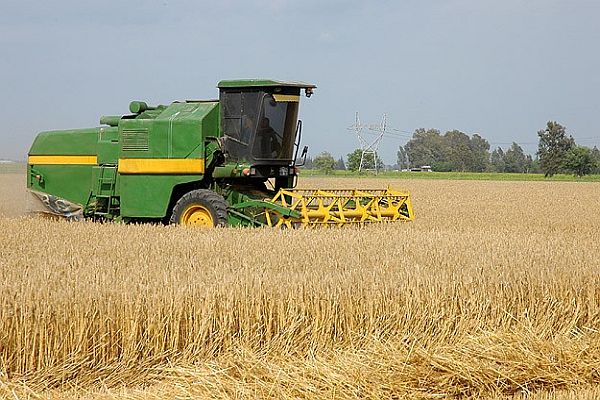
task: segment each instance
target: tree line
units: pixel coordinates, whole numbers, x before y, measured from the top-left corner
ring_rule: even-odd
[[[452,130],[442,134],[438,129],[417,129],[407,143],[398,149],[396,165],[391,168],[402,170],[430,166],[433,171],[535,173],[544,173],[546,177],[559,173],[567,173],[579,176],[593,173],[600,174],[600,150],[596,147],[591,148],[577,145],[573,137],[567,134],[565,127],[554,121],[549,121],[544,129],[538,131],[538,150],[534,156],[525,153],[519,144],[514,142],[507,148],[498,147],[492,150],[489,142],[478,134],[468,135],[458,130]],[[312,159],[308,158],[306,167],[322,170],[327,173],[337,169],[348,169],[356,172],[360,167],[362,153],[359,148],[347,155],[347,163],[340,157],[337,161],[329,152],[323,152]],[[377,154],[365,154],[363,161],[363,168],[374,169],[376,162],[378,169],[384,168],[384,164]]]

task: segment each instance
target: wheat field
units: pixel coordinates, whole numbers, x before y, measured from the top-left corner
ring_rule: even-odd
[[[411,191],[416,218],[412,223],[326,230],[219,229],[207,231],[170,226],[75,223],[23,216],[26,200],[22,175],[0,175],[0,363],[0,399],[163,399],[167,398],[270,399],[443,398],[600,399],[600,185],[594,183],[450,181],[309,178],[301,181],[304,187],[341,188],[347,187],[374,188],[387,185]]]

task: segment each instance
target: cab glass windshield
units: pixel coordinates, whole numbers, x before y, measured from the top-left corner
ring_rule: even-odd
[[[273,164],[278,165],[289,164],[293,158],[293,154],[298,113],[298,104],[299,97],[294,95],[274,95],[260,91],[250,91],[246,92],[229,92],[223,93],[221,98],[222,110],[222,141],[223,149],[229,159],[257,164]]]
[[[295,137],[295,131],[298,114],[298,102],[278,101],[270,94],[265,94],[263,98],[261,110],[258,121],[255,137],[252,148],[252,156],[257,160],[291,160],[292,156]]]

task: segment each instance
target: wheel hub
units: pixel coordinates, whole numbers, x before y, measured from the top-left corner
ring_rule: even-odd
[[[201,227],[208,227],[206,228],[214,227],[214,221],[210,212],[206,207],[199,205],[191,205],[183,212],[180,221],[181,224],[198,226]]]

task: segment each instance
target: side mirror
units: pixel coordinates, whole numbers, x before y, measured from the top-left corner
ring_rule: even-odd
[[[304,166],[306,161],[307,153],[308,155],[309,146],[304,146],[302,153],[301,152],[302,163],[298,164],[295,165],[297,166]]]

